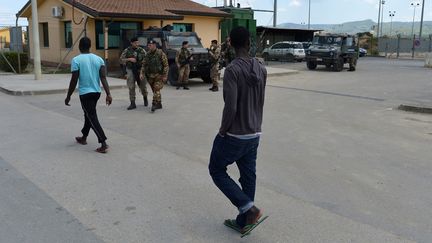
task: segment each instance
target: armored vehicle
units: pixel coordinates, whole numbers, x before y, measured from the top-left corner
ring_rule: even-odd
[[[157,47],[163,50],[166,54],[168,58],[169,66],[168,82],[172,85],[176,85],[178,78],[178,69],[175,61],[176,53],[181,49],[183,41],[189,41],[189,47],[192,57],[190,61],[190,74],[189,78],[193,78],[200,77],[204,82],[209,83],[211,82],[210,74],[211,64],[209,58],[208,50],[204,48],[198,35],[194,32],[181,32],[171,31],[169,27],[160,28],[152,28],[144,30],[125,30],[122,35],[122,39],[123,49],[130,45],[130,39],[136,35],[141,46],[147,50],[146,44],[148,39],[152,39],[157,42]]]
[[[326,67],[338,72],[342,71],[345,63],[349,63],[349,71],[355,71],[358,57],[358,39],[355,35],[341,34],[334,34],[327,33],[315,35],[313,39],[312,44],[306,51],[306,57],[307,65],[308,69],[312,70],[316,69],[317,65],[325,65]]]

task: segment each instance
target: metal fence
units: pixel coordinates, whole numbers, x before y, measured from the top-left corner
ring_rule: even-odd
[[[431,52],[432,50],[432,34],[426,37],[418,38],[414,36],[413,38],[407,38],[400,35],[394,37],[385,37],[379,38],[378,43],[378,50],[381,55],[392,58],[409,57],[413,58],[424,57],[426,53]]]

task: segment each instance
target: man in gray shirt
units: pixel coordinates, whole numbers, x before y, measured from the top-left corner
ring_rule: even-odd
[[[256,161],[261,129],[267,72],[263,64],[256,59],[249,56],[250,42],[250,33],[244,27],[236,27],[230,33],[231,44],[235,49],[236,57],[226,68],[223,80],[223,96],[225,102],[220,130],[215,139],[210,157],[209,172],[215,184],[239,210],[239,214],[235,220],[226,220],[225,224],[238,230],[242,233],[246,232],[248,227],[257,223],[262,215],[262,211],[254,205],[256,182]],[[227,166],[232,164],[236,162],[240,172],[240,187],[227,173]]]

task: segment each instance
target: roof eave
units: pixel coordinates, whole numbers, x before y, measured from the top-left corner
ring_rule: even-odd
[[[17,14],[16,12],[16,16],[17,18],[22,17],[23,12],[31,5],[31,1],[29,0],[18,12]]]
[[[169,9],[165,10],[175,14],[188,15],[202,16],[215,17],[223,17],[227,18],[234,16],[231,14],[225,13],[223,12],[219,13],[201,12],[197,11],[181,10],[167,10]]]

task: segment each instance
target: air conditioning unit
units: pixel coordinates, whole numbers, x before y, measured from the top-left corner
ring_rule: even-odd
[[[52,16],[56,18],[62,18],[64,14],[64,10],[63,7],[59,6],[55,6],[53,7],[52,8]]]

